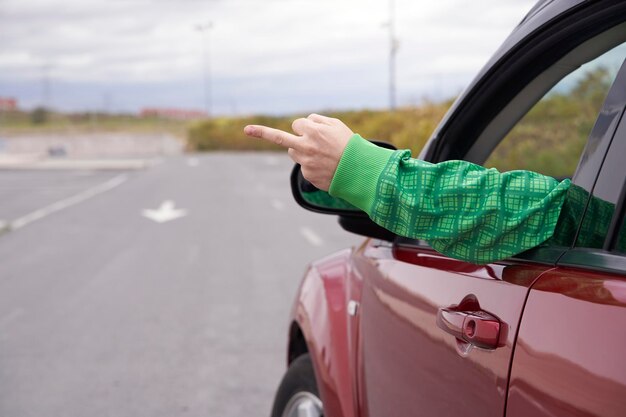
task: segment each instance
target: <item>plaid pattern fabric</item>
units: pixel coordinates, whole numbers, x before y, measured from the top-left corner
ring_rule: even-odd
[[[588,221],[584,221],[581,233],[584,241],[579,241],[578,246],[593,247],[602,247],[603,242],[606,231],[611,220],[612,211],[608,214],[605,206],[607,203],[598,199],[589,200],[590,193],[576,185],[572,184],[567,193],[553,236],[541,245],[548,246],[572,246],[577,231],[584,213],[588,200],[590,203],[589,208],[597,215],[601,215],[601,221],[594,224]],[[604,229],[604,233],[601,240],[600,246],[596,245],[600,242],[597,229]],[[598,210],[599,205],[602,205],[602,209]]]
[[[304,191],[301,194],[304,199],[309,203],[316,206],[323,208],[345,209],[348,210],[359,210],[351,204],[339,198],[335,198],[329,195],[327,192],[318,190],[310,192]]]
[[[580,223],[580,228],[575,246],[589,248],[602,248],[615,211],[615,204],[590,195],[586,190],[576,185],[572,184],[569,189],[553,236],[543,244],[548,245],[571,246]],[[615,250],[621,252],[626,252],[626,222],[622,226]]]
[[[574,186],[571,195],[573,197],[579,194],[581,195],[567,205],[568,208],[579,204],[573,204],[574,201],[582,200],[586,202],[585,197],[589,201],[585,212],[576,243],[576,247],[602,248],[607,235],[615,209],[615,205],[611,203],[593,196],[589,200],[589,193],[580,187]],[[585,207],[583,206],[575,211],[575,215]],[[582,213],[578,216],[578,221],[582,217]]]
[[[566,180],[559,182],[553,178],[529,171],[513,171],[501,173],[495,169],[489,169],[464,161],[447,161],[436,164],[411,158],[409,150],[395,151],[379,177],[370,216],[375,222],[401,236],[427,240],[434,249],[447,256],[478,264],[483,264],[506,258],[541,244],[553,235],[570,181]]]

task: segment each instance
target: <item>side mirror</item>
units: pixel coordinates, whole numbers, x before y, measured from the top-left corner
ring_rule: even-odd
[[[379,238],[385,240],[393,240],[396,235],[371,221],[366,213],[347,202],[341,199],[333,197],[325,191],[320,190],[303,177],[300,164],[295,164],[291,174],[291,187],[294,198],[300,206],[310,211],[326,214],[338,215],[340,225],[346,230],[355,233],[371,237]],[[382,147],[395,150],[395,146],[386,142],[372,141],[372,143]]]
[[[303,177],[300,164],[295,164],[291,176],[291,187],[294,198],[299,205],[307,210],[325,214],[344,215],[350,215],[360,217],[367,216],[363,211],[343,200],[332,196],[327,192],[319,189]]]

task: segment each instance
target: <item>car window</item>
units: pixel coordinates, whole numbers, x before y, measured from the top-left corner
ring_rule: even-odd
[[[626,55],[626,44],[621,44],[593,60],[583,65],[560,81],[539,101],[531,109],[514,127],[492,152],[485,163],[486,167],[494,167],[502,171],[521,169],[535,171],[558,178],[571,178],[576,169],[579,159],[605,98]]]

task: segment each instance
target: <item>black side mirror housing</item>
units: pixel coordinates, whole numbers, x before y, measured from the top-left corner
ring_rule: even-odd
[[[325,191],[320,190],[303,177],[300,164],[295,164],[291,174],[291,188],[294,198],[299,205],[307,210],[319,213],[335,215],[339,215],[339,223],[344,230],[361,235],[380,239],[388,241],[392,241],[396,235],[373,222],[366,213],[343,200],[331,196]],[[375,141],[371,141],[376,145],[390,149],[397,149],[393,145],[385,142]]]

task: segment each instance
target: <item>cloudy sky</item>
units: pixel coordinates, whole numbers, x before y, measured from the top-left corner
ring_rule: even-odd
[[[387,106],[389,37],[384,24],[389,18],[389,0],[0,0],[0,96],[16,96],[23,107],[32,108],[47,100],[52,107],[62,110],[136,111],[144,107],[172,107],[201,110],[205,108],[203,82],[203,43],[208,45],[212,92],[212,109],[215,114],[288,113],[328,109],[374,108]],[[531,7],[535,0],[396,0],[396,29],[399,46],[397,58],[397,80],[398,102],[402,105],[454,95],[469,81]],[[193,27],[210,22],[214,25],[208,32],[197,32]]]

